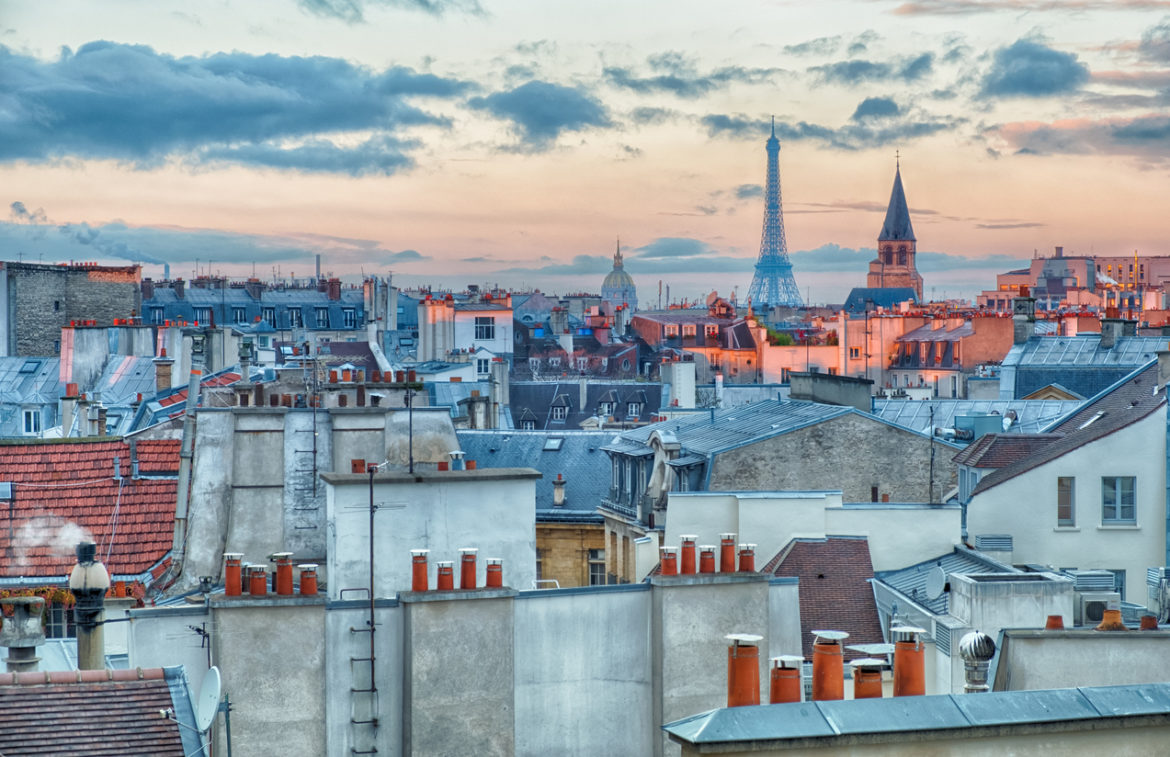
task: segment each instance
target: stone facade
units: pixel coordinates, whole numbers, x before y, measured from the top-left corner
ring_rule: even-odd
[[[99,324],[108,325],[116,318],[127,318],[141,313],[140,266],[100,266],[85,264],[58,265],[3,262],[0,266],[0,329],[3,333],[3,347],[8,355],[58,355],[60,348],[60,329],[73,321],[96,319]]]
[[[590,550],[606,550],[604,527],[600,524],[564,523],[538,523],[536,527],[536,542],[541,568],[540,578],[544,580],[556,580],[561,588],[590,585]],[[606,553],[602,552],[600,557],[605,558]]]

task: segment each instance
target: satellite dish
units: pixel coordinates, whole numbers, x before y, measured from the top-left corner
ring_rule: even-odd
[[[947,581],[947,575],[944,569],[940,566],[936,566],[927,573],[925,580],[925,589],[927,597],[932,600],[940,598],[944,593]]]
[[[199,694],[194,706],[196,724],[200,732],[205,732],[209,729],[215,718],[218,711],[219,701],[221,690],[221,676],[217,667],[212,666],[204,676]]]

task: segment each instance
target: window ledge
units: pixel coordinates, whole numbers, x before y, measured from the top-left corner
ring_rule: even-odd
[[[1080,527],[1072,526],[1058,526],[1053,528],[1053,532],[1078,532],[1081,530]]]
[[[1141,527],[1135,523],[1119,523],[1115,524],[1104,524],[1097,526],[1097,530],[1103,530],[1108,531],[1112,530],[1123,531],[1132,531],[1141,530]]]

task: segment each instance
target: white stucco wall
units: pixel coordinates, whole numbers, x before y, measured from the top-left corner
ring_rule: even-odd
[[[867,536],[874,571],[897,569],[949,553],[959,541],[961,533],[961,508],[954,506],[923,505],[919,506],[883,506],[879,503],[870,505],[830,508],[825,509],[825,533],[834,535]]]
[[[1141,421],[973,496],[968,509],[968,530],[972,537],[981,534],[1010,534],[1013,538],[1013,563],[1044,563],[1059,568],[1101,569],[1122,569],[1126,571],[1127,600],[1142,603],[1145,599],[1145,568],[1165,564],[1166,503],[1165,478],[1166,417],[1164,407]],[[1104,476],[1136,476],[1136,525],[1102,525],[1102,480]],[[1076,526],[1069,528],[1057,527],[1057,477],[1075,477]]]

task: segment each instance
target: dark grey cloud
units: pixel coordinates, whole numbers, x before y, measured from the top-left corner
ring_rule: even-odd
[[[372,175],[388,175],[413,163],[404,150],[418,146],[414,141],[404,142],[389,136],[378,136],[352,147],[340,147],[329,141],[315,140],[293,147],[283,147],[265,143],[226,147],[207,148],[202,154],[202,160],[209,163],[219,162],[282,169],[292,169],[308,173],[345,173],[355,176]]]
[[[708,243],[696,239],[683,237],[664,237],[659,238],[644,246],[633,249],[630,253],[630,259],[645,260],[676,259],[696,256],[718,254]]]
[[[30,211],[22,201],[13,201],[10,206],[10,215],[17,223],[38,224],[44,224],[48,222],[46,214],[42,207]]]
[[[686,99],[694,99],[736,83],[756,84],[770,82],[782,69],[735,66],[721,67],[705,73],[699,71],[694,61],[682,53],[668,51],[647,57],[647,63],[653,74],[640,74],[628,67],[609,66],[603,69],[603,74],[609,85],[643,94],[665,93]]]
[[[1040,42],[1028,39],[1021,39],[1010,45],[995,52],[992,65],[982,80],[981,94],[990,97],[1045,97],[1074,91],[1089,80],[1089,68],[1073,54],[1052,49]]]
[[[375,7],[402,9],[422,12],[434,15],[441,15],[450,11],[477,14],[482,14],[482,8],[476,0],[298,0],[298,4],[307,11],[319,16],[338,19],[350,23],[364,22],[366,8]]]
[[[957,254],[952,254],[937,252],[921,251],[916,254],[917,269],[925,273],[967,269],[989,268],[1001,271],[1026,267],[1029,263],[1028,259],[999,254],[975,258]]]
[[[1142,35],[1138,49],[1143,58],[1164,63],[1170,61],[1170,18],[1164,18],[1160,23],[1147,29]]]
[[[867,30],[857,36],[849,45],[846,52],[850,56],[858,55],[868,51],[869,45],[879,40],[881,35],[872,30]]]
[[[425,256],[413,249],[407,249],[397,252],[393,252],[387,251],[383,257],[384,262],[400,262],[415,261],[430,260],[430,256]]]
[[[882,97],[868,97],[859,104],[850,119],[854,121],[862,121],[877,118],[889,118],[899,116],[901,111],[897,103],[893,99]]]
[[[795,44],[783,46],[783,51],[788,54],[799,55],[814,55],[825,56],[835,54],[842,44],[842,37],[837,35],[818,38]]]
[[[834,243],[828,243],[817,248],[788,253],[797,275],[802,272],[815,273],[846,271],[863,272],[870,261],[876,257],[876,248],[847,248]],[[993,255],[980,258],[926,251],[917,253],[916,260],[918,269],[925,272],[936,272],[967,269],[989,269],[1002,270],[1018,267],[1028,261],[1006,255]]]
[[[782,141],[812,140],[838,149],[855,150],[911,141],[953,128],[964,122],[961,118],[937,117],[915,112],[901,114],[899,118],[865,119],[863,123],[855,121],[836,128],[801,121],[794,123],[776,120],[775,132]],[[710,114],[699,119],[711,137],[728,137],[736,139],[759,139],[768,133],[769,121],[744,115]]]
[[[747,272],[754,270],[755,258],[736,257],[727,255],[702,240],[680,237],[657,239],[641,247],[631,250],[627,258],[626,268],[633,276],[669,274]],[[612,258],[608,256],[577,255],[569,262],[553,262],[535,267],[518,267],[501,270],[500,274],[545,275],[554,276],[603,276],[612,268]]]
[[[1009,124],[997,127],[990,131],[1022,155],[1088,154],[1107,154],[1137,157],[1154,164],[1165,164],[1170,156],[1170,115],[1154,114],[1132,118],[1092,121],[1082,120],[1053,124]]]
[[[735,188],[734,192],[737,199],[741,200],[759,197],[763,197],[763,189],[762,185],[756,184],[742,184]]]
[[[678,117],[678,112],[669,109],[654,107],[639,107],[630,112],[630,117],[636,124],[653,125],[664,123]]]
[[[409,102],[413,97],[457,98],[474,88],[471,83],[397,67],[376,72],[336,58],[253,55],[236,52],[177,58],[146,47],[101,41],[86,44],[73,53],[66,48],[56,60],[41,61],[0,46],[0,102],[4,103],[0,127],[0,161],[47,161],[71,157],[116,160],[145,169],[173,159],[191,162],[236,160],[254,165],[352,173],[389,173],[409,165],[408,157],[387,159],[395,130],[418,125],[446,125],[446,119],[423,110]],[[353,149],[335,137],[356,131],[372,131],[378,136]],[[363,155],[375,158],[374,168],[355,169],[355,159]]]
[[[604,105],[585,90],[537,80],[533,80],[513,89],[473,98],[469,102],[470,106],[490,113],[498,118],[511,122],[517,135],[526,149],[546,149],[563,132],[581,131],[593,127],[602,127],[610,125],[610,117]]]
[[[876,61],[860,59],[841,61],[811,67],[806,70],[824,82],[852,86],[868,82],[881,81],[916,81],[932,72],[934,57],[933,53],[925,52],[916,56],[890,61]]]

